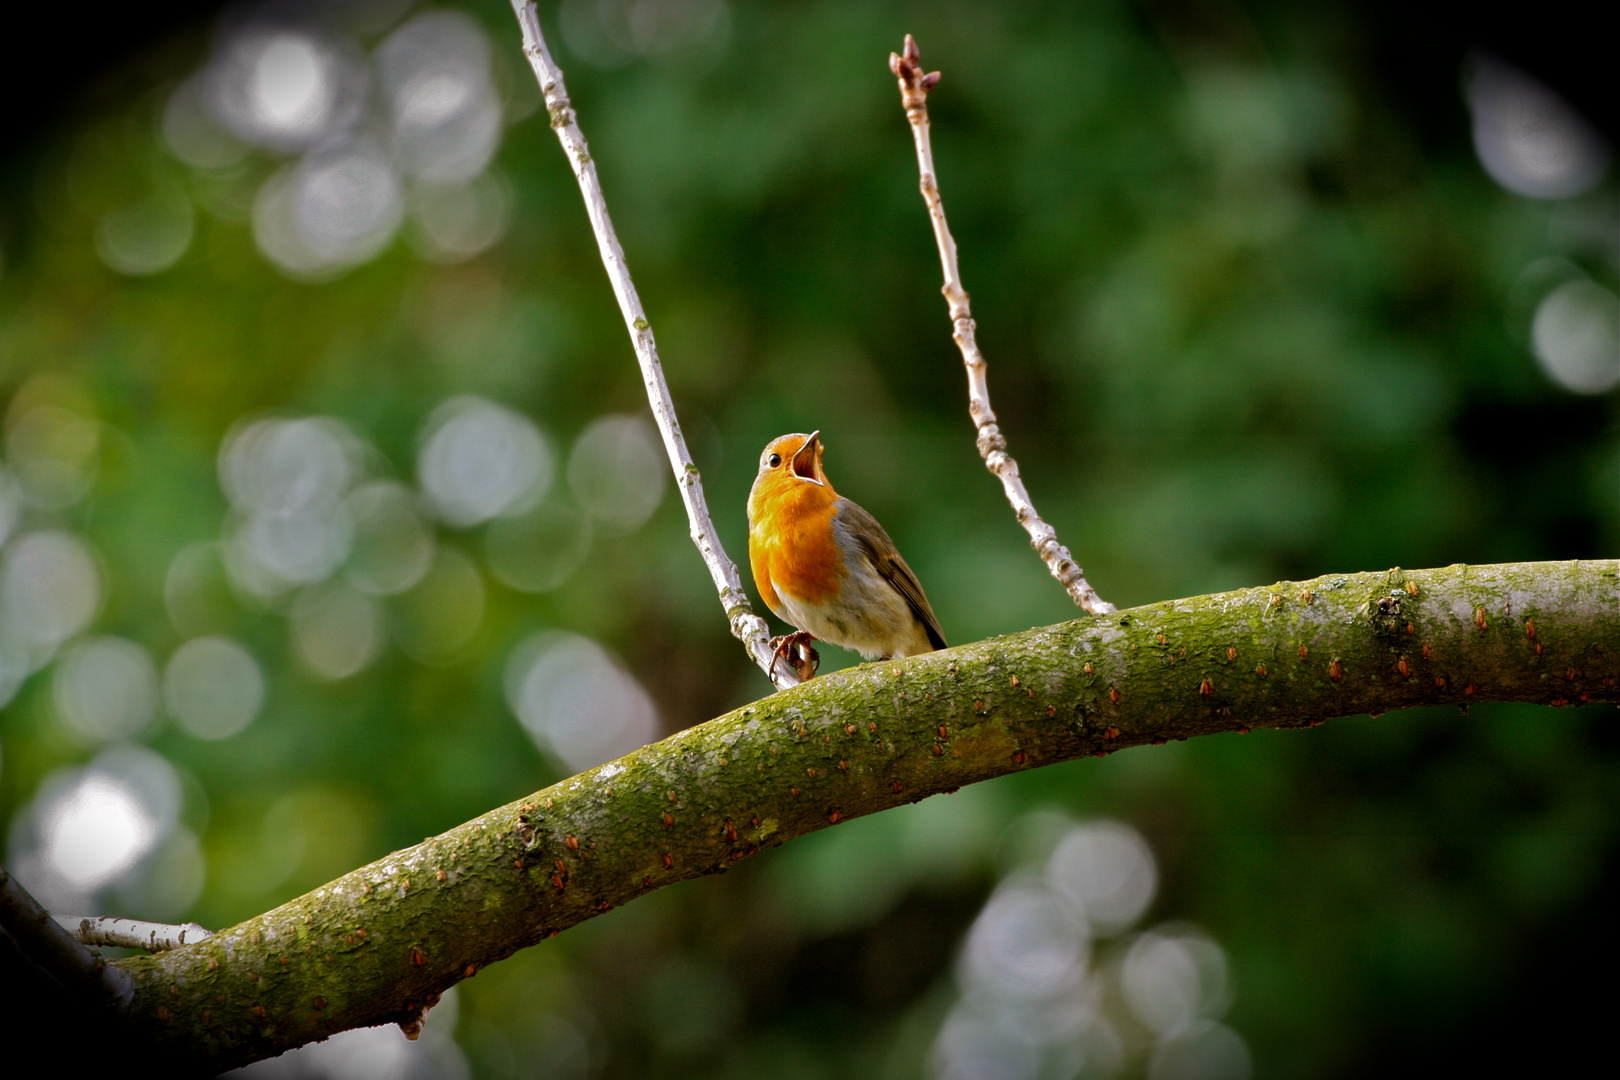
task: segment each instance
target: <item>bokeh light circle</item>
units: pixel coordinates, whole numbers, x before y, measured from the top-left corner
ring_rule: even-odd
[[[1078,979],[1084,968],[1083,948],[1088,942],[1087,932],[1071,907],[1052,891],[1038,886],[1010,884],[997,891],[984,906],[969,932],[962,956],[962,979],[968,985],[1007,1000],[1030,1000],[1053,995]]]
[[[1473,141],[1480,161],[1489,175],[1506,189],[1520,195],[1544,199],[1569,198],[1595,186],[1607,171],[1611,152],[1602,136],[1550,89],[1522,71],[1490,56],[1478,56],[1466,91],[1473,118]]]
[[[43,530],[18,537],[0,557],[0,628],[10,637],[50,652],[87,627],[95,616],[101,600],[101,575],[96,559],[84,541],[65,531]]]
[[[579,502],[607,532],[621,534],[640,528],[657,508],[663,496],[668,467],[661,442],[649,422],[636,415],[606,415],[591,422],[579,435],[570,454],[567,473],[569,486]]]
[[[1620,383],[1620,298],[1584,275],[1553,288],[1536,307],[1531,329],[1532,350],[1537,361],[1554,383],[1571,392],[1589,395],[1605,394]]]
[[[79,641],[59,660],[53,679],[53,697],[59,714],[72,730],[91,740],[109,741],[137,736],[147,728],[156,713],[158,694],[158,676],[149,652],[137,643],[117,637],[102,637]]]
[[[323,679],[334,680],[350,677],[367,667],[378,655],[386,638],[383,611],[378,601],[340,579],[303,590],[295,600],[289,613],[289,626],[295,653],[309,670]]]
[[[390,34],[375,53],[379,79],[388,100],[394,141],[401,165],[408,174],[437,185],[463,183],[479,175],[487,166],[500,140],[501,106],[490,79],[489,41],[481,28],[465,13],[436,9],[418,14]]]
[[[418,458],[418,473],[423,489],[439,517],[454,526],[472,526],[498,516],[519,513],[539,502],[550,488],[554,472],[552,452],[537,426],[521,414],[485,399],[466,396],[451,399],[437,408],[429,419]]]
[[[523,640],[511,654],[506,669],[506,692],[509,705],[542,750],[558,759],[569,771],[579,771],[623,755],[655,739],[659,726],[656,708],[642,685],[598,644],[579,635],[556,631],[542,633]]]
[[[298,279],[324,280],[377,256],[393,238],[405,214],[405,190],[391,159],[370,144],[358,143],[311,155],[268,179],[256,198],[253,212],[254,236],[262,252],[283,271]]]
[[[1052,852],[1046,867],[1046,880],[1086,916],[1097,934],[1115,933],[1135,922],[1153,899],[1157,884],[1157,873],[1152,853],[1137,831],[1122,823],[1104,821],[1078,826],[1064,835]]]
[[[265,683],[259,664],[245,648],[234,640],[213,635],[188,640],[171,657],[164,671],[163,692],[166,705],[180,727],[198,739],[212,740],[225,739],[242,731],[255,719],[263,703]]]
[[[365,73],[356,56],[337,39],[312,26],[292,23],[249,23],[233,29],[218,49],[204,76],[203,99],[225,128],[243,141],[278,151],[298,151],[316,144],[335,129],[355,121],[365,89]]]

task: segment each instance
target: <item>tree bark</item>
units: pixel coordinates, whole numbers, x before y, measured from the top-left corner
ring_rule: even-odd
[[[901,661],[862,665],[786,690],[569,779],[372,864],[202,942],[116,963],[136,981],[131,1016],[158,1042],[218,1070],[263,1058],[352,1027],[408,1020],[426,1001],[477,970],[588,918],[676,881],[723,871],[761,850],[829,825],[1014,771],[1166,740],[1264,727],[1306,727],[1337,716],[1424,705],[1516,700],[1551,705],[1620,701],[1620,562],[1607,560],[1344,574],[1156,604],[1014,634]]]

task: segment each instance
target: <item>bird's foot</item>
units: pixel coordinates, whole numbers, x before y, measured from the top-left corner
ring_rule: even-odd
[[[801,681],[808,681],[815,676],[819,666],[819,654],[812,644],[816,639],[809,632],[801,630],[771,639],[771,646],[775,654],[785,659],[798,675]]]

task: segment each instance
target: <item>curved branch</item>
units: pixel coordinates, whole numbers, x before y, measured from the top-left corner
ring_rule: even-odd
[[[561,72],[548,51],[533,0],[510,0],[521,29],[525,53],[538,80],[552,125],[576,176],[603,262],[624,318],[641,369],[653,416],[660,431],[689,520],[690,534],[711,575],[733,635],[743,643],[750,656],[779,689],[798,684],[801,679],[791,665],[772,650],[767,623],[753,611],[735,564],[726,553],[708,510],[700,476],[684,440],[658,354],[652,329],[643,309],[606,206],[596,168],[570,102]]]
[[[350,1027],[408,1020],[444,989],[526,946],[662,886],[723,870],[763,849],[832,824],[1022,769],[1166,740],[1262,727],[1305,727],[1338,716],[1413,706],[1479,701],[1620,702],[1620,562],[1610,560],[1347,574],[1161,603],[895,661],[848,668],[780,693],[569,779],[362,869],[204,941],[154,956],[117,961],[137,982],[132,1011],[145,1029],[177,1051],[195,1050],[217,1070],[255,1060]]]

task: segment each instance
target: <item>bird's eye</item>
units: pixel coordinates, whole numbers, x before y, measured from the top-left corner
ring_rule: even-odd
[[[781,455],[772,453],[768,459],[768,466],[771,468],[775,468],[780,466],[782,462],[782,458]]]

